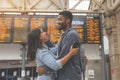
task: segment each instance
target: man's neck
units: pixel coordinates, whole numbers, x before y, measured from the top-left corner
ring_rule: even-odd
[[[64,29],[63,30],[64,32],[70,28],[71,28],[71,25],[69,25]]]

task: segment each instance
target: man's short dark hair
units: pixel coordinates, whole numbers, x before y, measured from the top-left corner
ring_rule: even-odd
[[[71,12],[69,11],[63,11],[59,13],[59,15],[63,15],[65,18],[69,18],[70,20],[70,24],[72,22],[73,16]]]

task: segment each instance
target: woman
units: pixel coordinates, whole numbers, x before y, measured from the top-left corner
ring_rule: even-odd
[[[29,60],[36,60],[37,67],[44,66],[46,66],[52,69],[51,70],[49,73],[45,73],[41,75],[38,74],[38,78],[36,79],[41,80],[54,80],[54,74],[55,74],[53,70],[56,70],[61,69],[64,64],[74,55],[78,52],[79,48],[71,48],[68,54],[64,57],[58,60],[55,59],[53,55],[53,52],[57,52],[55,51],[57,47],[56,47],[49,49],[47,48],[45,44],[46,40],[48,40],[48,38],[47,33],[43,32],[38,28],[35,29],[29,32],[28,37],[28,45],[27,56]]]

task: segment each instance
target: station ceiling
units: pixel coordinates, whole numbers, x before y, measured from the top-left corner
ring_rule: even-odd
[[[15,13],[37,13],[35,12],[42,13],[48,13],[52,12],[50,13],[55,13],[59,12],[63,10],[71,10],[72,12],[76,12],[81,11],[81,12],[83,11],[84,12],[88,10],[89,6],[90,0],[0,0],[0,11],[1,15],[3,13],[8,13],[8,12],[12,13],[10,12]]]

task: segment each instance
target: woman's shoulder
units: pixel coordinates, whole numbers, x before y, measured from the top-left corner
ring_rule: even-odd
[[[36,57],[40,58],[41,56],[41,58],[46,55],[48,54],[48,49],[44,48],[46,49],[37,49],[36,56]]]
[[[39,49],[38,47],[37,52],[37,53],[41,52],[45,52],[49,50],[46,48]]]

